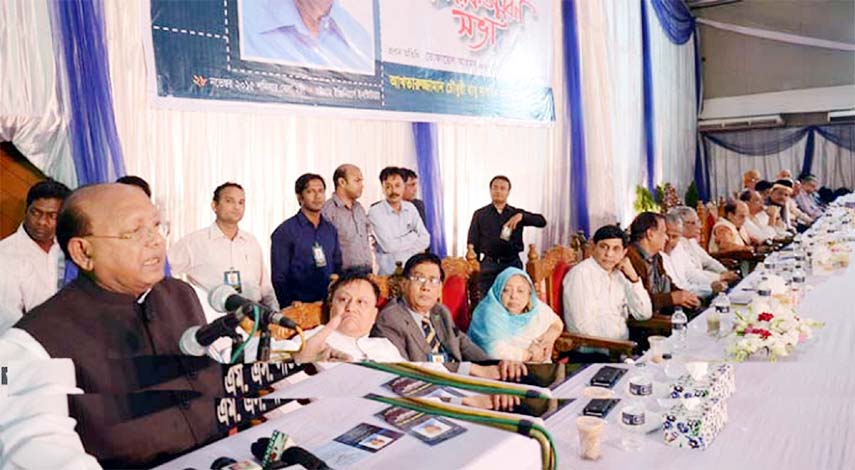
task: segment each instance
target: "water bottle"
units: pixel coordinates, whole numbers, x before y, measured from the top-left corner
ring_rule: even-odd
[[[797,264],[792,276],[792,280],[791,289],[794,293],[795,301],[799,300],[804,292],[804,288],[806,279],[806,274],[801,268],[801,266]]]
[[[672,336],[674,343],[674,348],[680,350],[686,348],[688,330],[687,329],[687,325],[688,319],[681,307],[676,307],[671,319]]]
[[[728,295],[724,292],[720,292],[714,300],[712,304],[714,308],[710,314],[714,314],[718,315],[720,324],[720,329],[724,331],[724,335],[730,333],[731,321],[731,302]],[[708,322],[708,333],[712,335],[714,334],[718,334],[718,332],[712,332]]]

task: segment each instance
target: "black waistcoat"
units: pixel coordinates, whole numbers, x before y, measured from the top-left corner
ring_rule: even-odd
[[[155,285],[141,303],[131,296],[107,292],[85,276],[80,276],[50,299],[26,315],[16,326],[32,335],[47,351],[52,358],[70,358],[74,361],[77,384],[87,395],[69,397],[69,410],[87,452],[93,455],[107,468],[145,467],[163,461],[218,437],[214,398],[224,396],[222,370],[216,362],[181,356],[178,344],[180,336],[188,327],[206,322],[194,290],[182,281],[167,278]]]

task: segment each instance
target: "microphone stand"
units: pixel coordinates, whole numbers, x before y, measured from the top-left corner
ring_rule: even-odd
[[[257,352],[256,361],[269,362],[271,355],[271,338],[270,325],[266,318],[262,318],[259,325],[260,337]]]
[[[244,341],[243,337],[239,334],[235,332],[229,336],[232,340],[231,351],[237,351],[238,349]],[[243,364],[245,360],[245,354],[243,350],[242,350],[235,359],[234,364]]]

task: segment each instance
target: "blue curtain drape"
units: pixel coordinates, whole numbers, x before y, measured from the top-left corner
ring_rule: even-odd
[[[420,187],[423,200],[425,204],[426,222],[426,227],[431,236],[430,252],[445,258],[447,251],[445,240],[441,172],[437,151],[436,123],[414,122],[412,126],[416,149]]]
[[[572,225],[578,230],[582,230],[587,236],[590,232],[587,198],[587,185],[585,135],[581,83],[579,52],[575,0],[563,1],[562,8],[565,78],[566,96],[570,134],[571,169]]]
[[[734,152],[751,156],[765,156],[779,153],[793,146],[802,140],[811,128],[804,128],[762,129],[744,131],[730,132],[708,133],[704,135],[704,139]]]
[[[652,67],[650,50],[649,27],[649,20],[645,3],[645,0],[640,0],[641,8],[642,30],[642,41],[643,113],[645,142],[645,154],[647,173],[647,187],[652,193],[655,189],[654,178],[655,165],[654,124],[653,94],[652,91]]]
[[[111,91],[108,55],[105,37],[103,3],[99,0],[56,0],[52,3],[54,23],[54,37],[67,79],[68,86],[69,126],[71,150],[79,185],[113,181],[125,173],[121,148],[115,124]]]
[[[700,199],[707,202],[710,198],[710,186],[709,173],[707,167],[707,163],[703,157],[700,132],[696,130],[696,147],[694,179]],[[696,115],[700,115],[702,108],[703,101],[702,94],[702,75],[700,51],[700,41],[698,32],[695,30],[693,35],[694,59],[695,94],[696,102]]]
[[[800,174],[808,174],[813,172],[814,157],[816,149],[815,140],[817,134],[825,138],[833,144],[845,149],[855,152],[855,124],[847,123],[818,126],[810,126],[795,128],[761,129],[742,131],[707,133],[702,135],[703,145],[707,155],[711,154],[712,146],[719,146],[736,153],[744,155],[748,158],[774,155],[785,151],[805,139],[805,151]],[[709,178],[709,158],[703,158],[704,164],[707,169],[707,178]]]
[[[682,0],[650,0],[650,3],[654,10],[661,26],[666,35],[673,44],[680,45],[684,44],[692,37],[695,27],[695,20],[689,9]]]
[[[51,4],[53,35],[57,58],[65,73],[68,86],[68,103],[70,147],[79,185],[110,182],[125,174],[122,152],[115,123],[111,90],[109,65],[104,26],[104,12],[101,0],[54,0]],[[65,284],[77,277],[77,268],[70,262],[65,262]]]
[[[815,129],[821,136],[838,146],[846,149],[855,152],[855,125],[851,124],[843,124],[837,125],[817,126]]]

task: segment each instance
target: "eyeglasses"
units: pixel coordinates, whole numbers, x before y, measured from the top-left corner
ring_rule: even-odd
[[[168,237],[169,233],[169,228],[168,224],[158,224],[156,228],[146,227],[142,227],[132,232],[119,235],[96,235],[92,234],[84,235],[84,237],[126,240],[131,240],[140,243],[148,243],[154,240],[158,235],[164,239]]]
[[[429,284],[434,287],[440,285],[443,281],[439,278],[434,278],[436,277],[429,278],[422,276],[418,275],[409,277],[410,281],[422,286]]]

